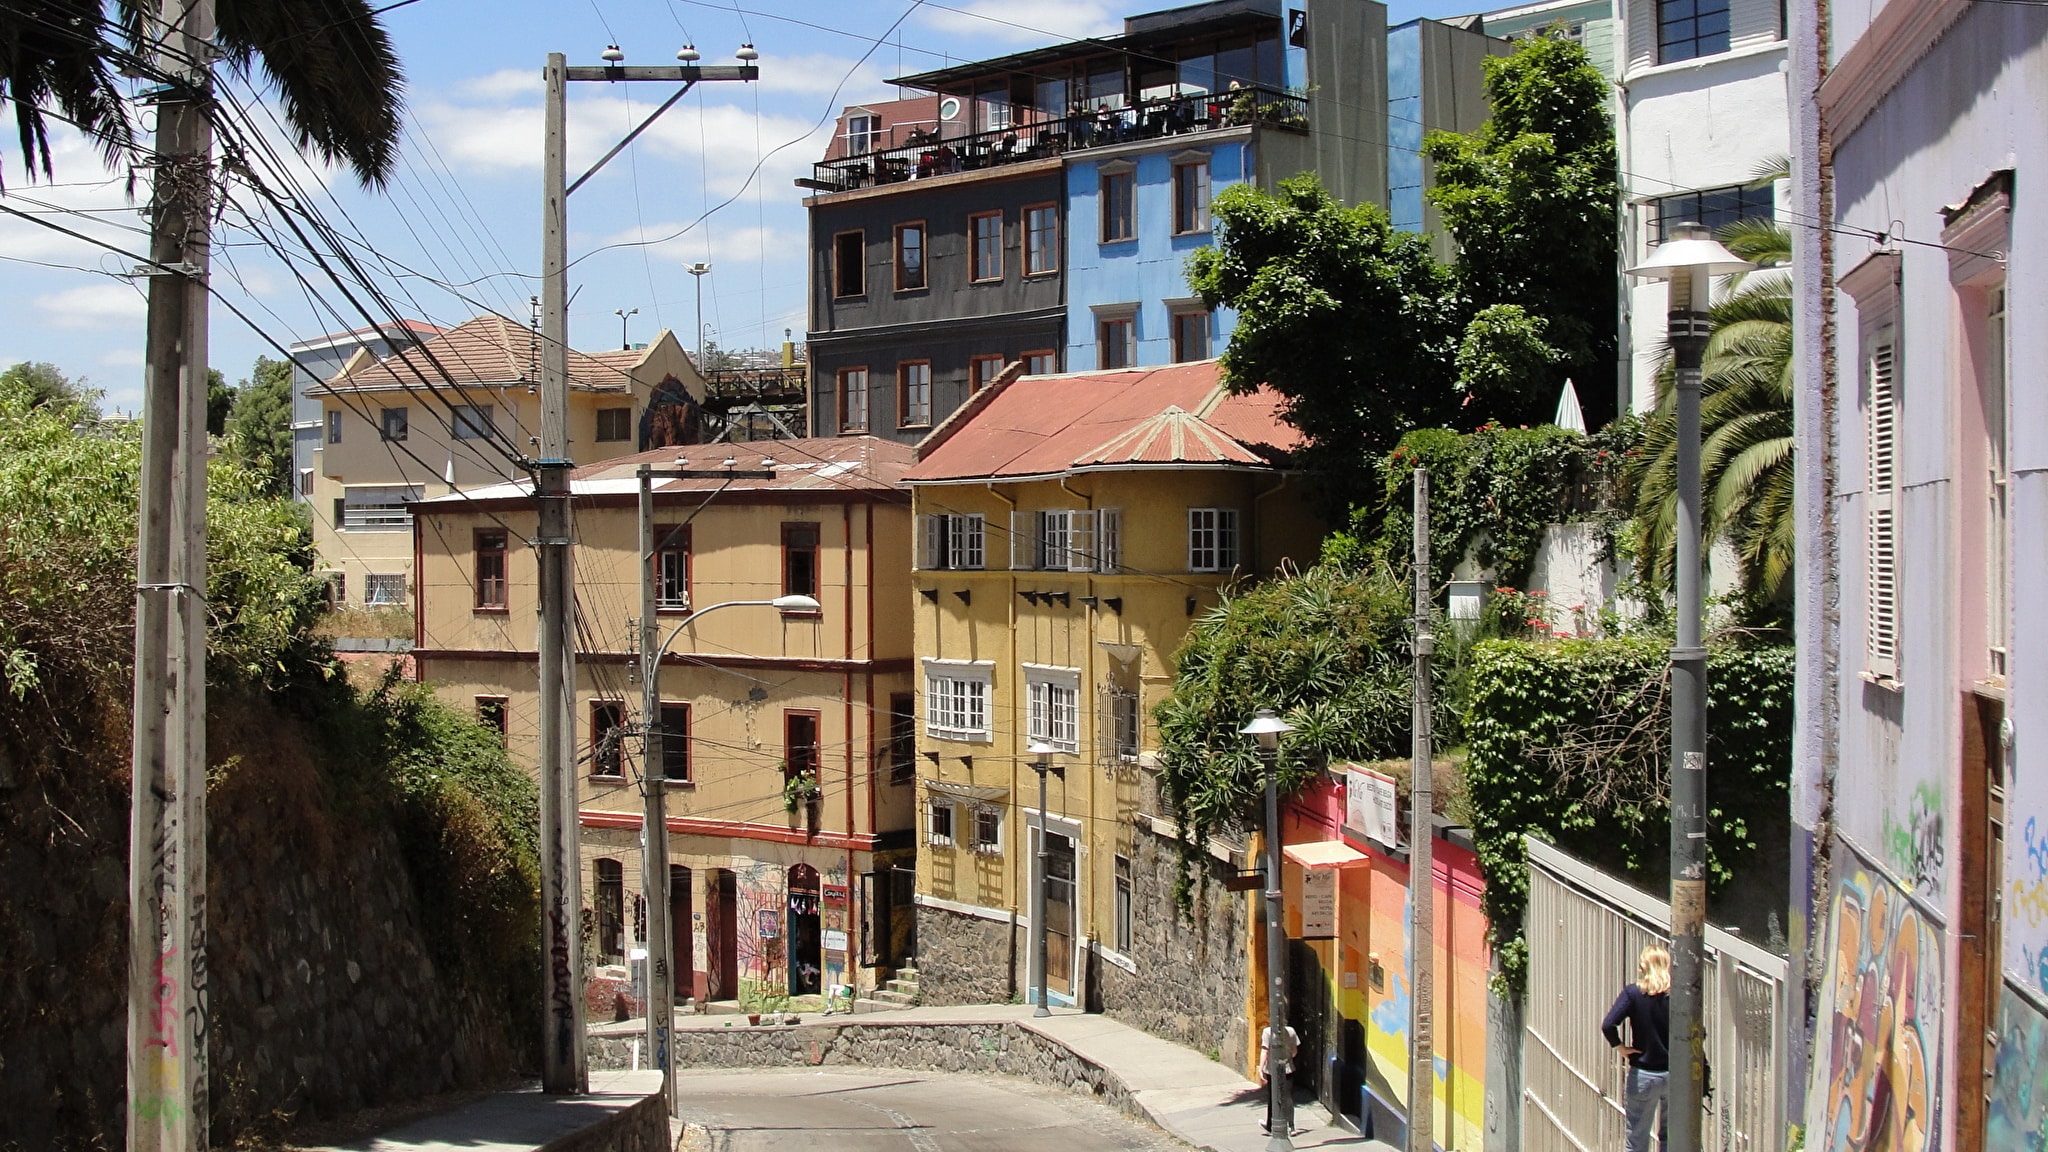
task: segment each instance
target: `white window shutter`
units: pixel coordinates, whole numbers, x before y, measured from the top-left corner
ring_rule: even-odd
[[[1898,404],[1895,360],[1891,329],[1881,332],[1869,362],[1869,406],[1867,416],[1867,502],[1866,639],[1868,671],[1878,676],[1894,680],[1898,674],[1898,549],[1897,466]]]
[[[1068,513],[1068,535],[1067,568],[1072,571],[1090,571],[1095,567],[1096,543],[1096,515],[1093,511],[1078,510]]]
[[[984,567],[985,520],[981,514],[968,514],[954,517],[950,537],[950,567],[965,570],[978,570]]]
[[[939,546],[941,517],[933,515],[919,516],[918,554],[916,564],[920,570],[930,570],[940,565],[941,557]]]
[[[1095,570],[1106,573],[1115,572],[1121,565],[1121,509],[1100,509],[1096,514],[1095,553]]]
[[[1017,570],[1029,570],[1035,567],[1036,513],[1013,510],[1010,514],[1010,568]]]

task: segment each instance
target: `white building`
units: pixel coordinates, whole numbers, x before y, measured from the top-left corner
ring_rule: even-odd
[[[1862,6],[1795,0],[1792,81],[1798,157],[1790,206],[1798,268],[1799,688],[1794,787],[1794,891],[1822,890],[1800,932],[1823,984],[1805,1036],[1807,1149],[1917,1148],[1961,1152],[2042,1147],[2048,1119],[2048,731],[2048,604],[2025,591],[2048,566],[2048,336],[2037,270],[2048,271],[2048,217],[2033,181],[2048,183],[2048,6],[1963,0],[1874,0]]]

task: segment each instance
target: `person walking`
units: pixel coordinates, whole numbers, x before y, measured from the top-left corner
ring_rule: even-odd
[[[1270,1085],[1270,1061],[1274,1030],[1270,1025],[1262,1029],[1258,1062],[1261,1086]],[[1285,1050],[1282,1055],[1284,1061],[1283,1074],[1290,1077],[1294,1071],[1294,1057],[1299,1041],[1298,1032],[1290,1025],[1284,1025]],[[1270,1135],[1273,1118],[1272,1094],[1269,1090],[1266,1095],[1266,1115],[1261,1124],[1261,1132]],[[1291,1091],[1291,1084],[1286,1088]]]
[[[1637,981],[1624,987],[1599,1026],[1608,1043],[1627,1060],[1624,1103],[1628,1132],[1626,1152],[1649,1152],[1652,1118],[1657,1119],[1657,1148],[1661,1151],[1665,1146],[1668,1111],[1667,1102],[1670,954],[1662,945],[1653,944],[1644,948],[1639,956]],[[1625,1022],[1630,1033],[1625,1043],[1620,1029]]]

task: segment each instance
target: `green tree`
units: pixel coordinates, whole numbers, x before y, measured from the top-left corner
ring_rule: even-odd
[[[396,161],[404,82],[387,34],[368,0],[216,0],[217,45],[230,66],[245,75],[259,68],[275,93],[298,148],[330,163],[346,163],[365,184],[382,185]],[[26,171],[53,177],[45,115],[77,125],[96,143],[111,167],[135,141],[135,127],[117,77],[123,69],[152,69],[160,0],[23,0],[0,7],[0,108],[11,102]]]
[[[1480,307],[1515,306],[1520,314],[1495,314],[1467,336],[1467,385],[1482,395],[1489,414],[1504,423],[1535,425],[1549,420],[1565,378],[1579,380],[1590,426],[1599,426],[1614,414],[1608,383],[1615,374],[1617,160],[1605,81],[1579,44],[1546,34],[1522,40],[1513,54],[1484,61],[1484,85],[1492,117],[1473,135],[1431,132],[1423,150],[1435,166],[1435,184],[1426,193],[1460,248],[1456,268],[1464,293]]]
[[[1345,206],[1334,199],[1311,173],[1283,180],[1274,194],[1240,183],[1217,194],[1211,209],[1221,234],[1218,244],[1190,255],[1188,281],[1210,306],[1227,305],[1239,312],[1237,325],[1220,361],[1227,386],[1245,392],[1267,383],[1286,399],[1285,416],[1310,439],[1309,466],[1323,479],[1323,497],[1337,513],[1372,496],[1375,477],[1361,464],[1390,450],[1403,434],[1415,428],[1449,423],[1461,416],[1453,372],[1467,310],[1452,272],[1434,258],[1424,237],[1394,230],[1385,211],[1376,205]]]
[[[263,492],[272,496],[285,497],[291,495],[292,463],[292,365],[287,361],[258,356],[249,378],[239,385],[226,424],[227,449],[232,458],[259,478]]]
[[[207,376],[206,430],[209,436],[218,437],[225,434],[227,419],[236,399],[236,389],[228,384],[223,373],[214,368],[209,368]]]
[[[56,365],[46,362],[21,361],[0,372],[0,386],[26,406],[64,405],[73,409],[75,413],[89,420],[98,418],[97,401],[99,394],[86,388],[84,378],[70,380]]]

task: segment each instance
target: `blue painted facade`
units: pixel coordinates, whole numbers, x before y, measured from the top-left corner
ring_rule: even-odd
[[[1188,254],[1213,244],[1214,231],[1175,236],[1173,229],[1173,165],[1193,153],[1209,154],[1211,200],[1228,187],[1255,179],[1250,128],[1224,139],[1180,136],[1160,139],[1148,148],[1124,148],[1071,156],[1065,172],[1067,199],[1066,223],[1067,341],[1064,365],[1067,372],[1100,369],[1096,318],[1106,309],[1118,314],[1135,306],[1135,366],[1154,366],[1173,362],[1172,314],[1194,306],[1185,273]],[[1134,239],[1102,244],[1100,193],[1103,164],[1134,163]],[[1219,308],[1209,319],[1209,354],[1215,355],[1223,349],[1236,320],[1234,311]]]
[[[1389,30],[1387,38],[1388,206],[1393,228],[1420,233],[1424,227],[1424,169],[1421,153],[1424,132],[1422,22],[1412,21]]]

